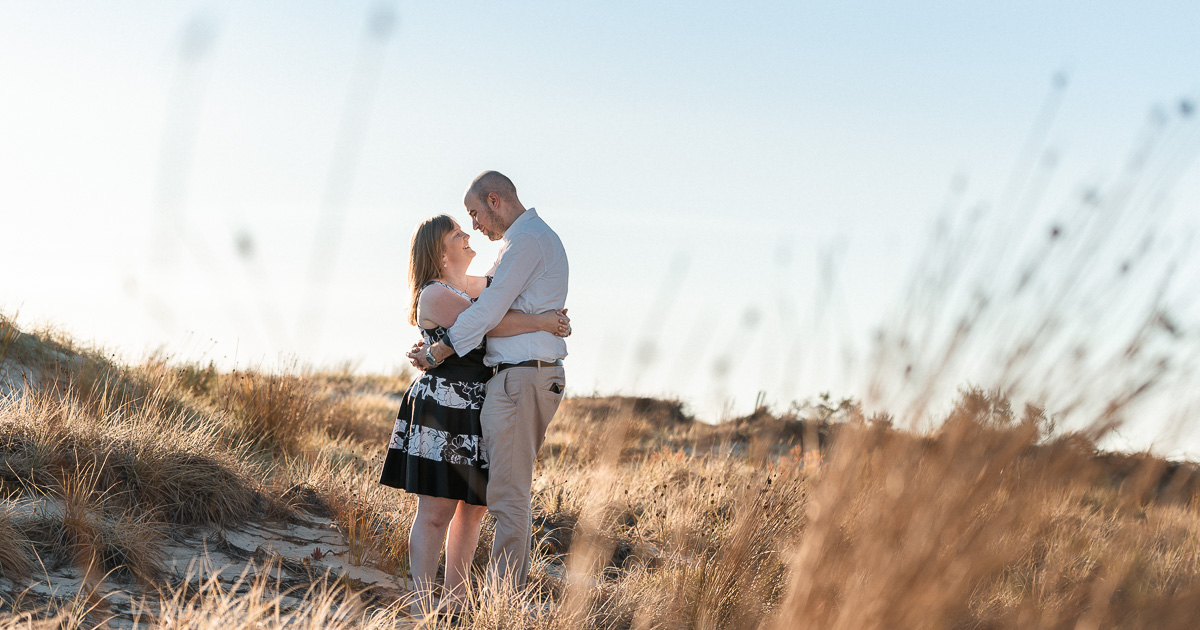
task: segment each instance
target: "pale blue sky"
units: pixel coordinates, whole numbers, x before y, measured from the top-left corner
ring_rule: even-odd
[[[300,339],[306,276],[342,116],[373,2],[5,2],[0,5],[0,209],[8,273],[0,275],[0,308],[28,323],[48,321],[134,356],[161,344],[181,355],[273,365],[284,355],[321,363],[349,359],[376,371],[398,364],[414,333],[405,322],[405,250],[413,224],[441,211],[462,219],[462,189],[481,169],[498,168],[561,234],[572,257],[570,379],[576,393],[592,391],[679,395],[708,417],[749,408],[760,389],[777,404],[827,391],[862,396],[861,363],[871,334],[891,313],[953,180],[966,181],[965,204],[997,202],[1058,72],[1070,78],[1048,140],[1060,159],[1036,222],[1040,225],[1082,186],[1115,179],[1155,107],[1169,113],[1200,94],[1200,6],[1194,3],[1000,2],[813,3],[779,2],[397,2],[392,36],[367,56],[379,74],[345,202],[345,221],[319,338]],[[184,236],[169,241],[170,264],[151,263],[155,220],[168,202],[155,191],[163,178],[176,184]],[[1189,168],[1169,191],[1170,223],[1183,233],[1199,225],[1200,177]],[[835,261],[839,282],[831,298],[817,297],[822,257]],[[206,42],[192,66],[179,60],[186,31]],[[255,253],[249,260],[236,254],[237,235],[250,235]],[[481,271],[496,250],[475,234]],[[648,336],[660,352],[650,364],[637,362]],[[163,158],[164,136],[176,150],[177,163]],[[170,105],[172,90],[182,90],[184,106]]]

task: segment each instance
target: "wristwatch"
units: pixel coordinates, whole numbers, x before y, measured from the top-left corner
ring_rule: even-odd
[[[432,345],[426,348],[425,354],[425,358],[430,367],[437,367],[441,364],[434,359],[432,352]]]

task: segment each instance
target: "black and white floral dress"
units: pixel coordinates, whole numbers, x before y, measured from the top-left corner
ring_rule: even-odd
[[[422,495],[461,500],[477,505],[486,505],[488,462],[483,443],[480,416],[485,394],[485,385],[493,370],[483,365],[486,342],[463,357],[452,355],[436,368],[427,371],[411,385],[403,397],[379,483]],[[432,345],[446,335],[446,328],[438,327],[430,330],[421,329],[425,342]],[[471,299],[466,293],[442,284],[466,299]]]

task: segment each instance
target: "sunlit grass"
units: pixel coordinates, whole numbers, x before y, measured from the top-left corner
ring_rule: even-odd
[[[347,371],[222,372],[209,365],[179,365],[159,356],[125,367],[72,343],[8,332],[23,361],[38,362],[43,381],[0,402],[0,482],[9,510],[0,513],[0,572],[7,598],[2,627],[91,627],[107,618],[112,589],[143,599],[137,623],[153,627],[450,627],[622,628],[879,627],[1189,627],[1200,598],[1200,475],[1193,464],[1171,463],[1149,455],[1098,455],[1090,435],[1051,431],[1052,421],[1036,406],[1015,412],[1003,395],[970,389],[930,433],[896,429],[890,416],[865,417],[856,403],[825,398],[778,414],[766,409],[716,427],[693,421],[678,402],[631,398],[569,398],[552,426],[534,481],[534,567],[526,591],[472,591],[470,612],[460,619],[408,619],[406,600],[380,601],[348,577],[315,578],[305,589],[270,582],[269,571],[247,573],[242,583],[166,574],[162,544],[179,527],[231,528],[250,521],[286,520],[301,512],[329,514],[349,546],[348,562],[405,575],[414,499],[375,482],[397,400],[409,377],[358,377]],[[65,565],[87,578],[73,596],[44,601],[26,590],[49,567]],[[474,568],[484,570],[492,532],[488,518]],[[13,515],[19,503],[40,502],[34,517]]]

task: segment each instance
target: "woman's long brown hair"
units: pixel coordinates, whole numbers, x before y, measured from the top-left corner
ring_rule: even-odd
[[[410,250],[409,278],[412,294],[410,314],[410,323],[418,326],[417,315],[418,302],[421,289],[428,283],[441,275],[441,258],[443,254],[443,237],[455,228],[453,220],[448,215],[437,215],[420,223],[413,233]]]

